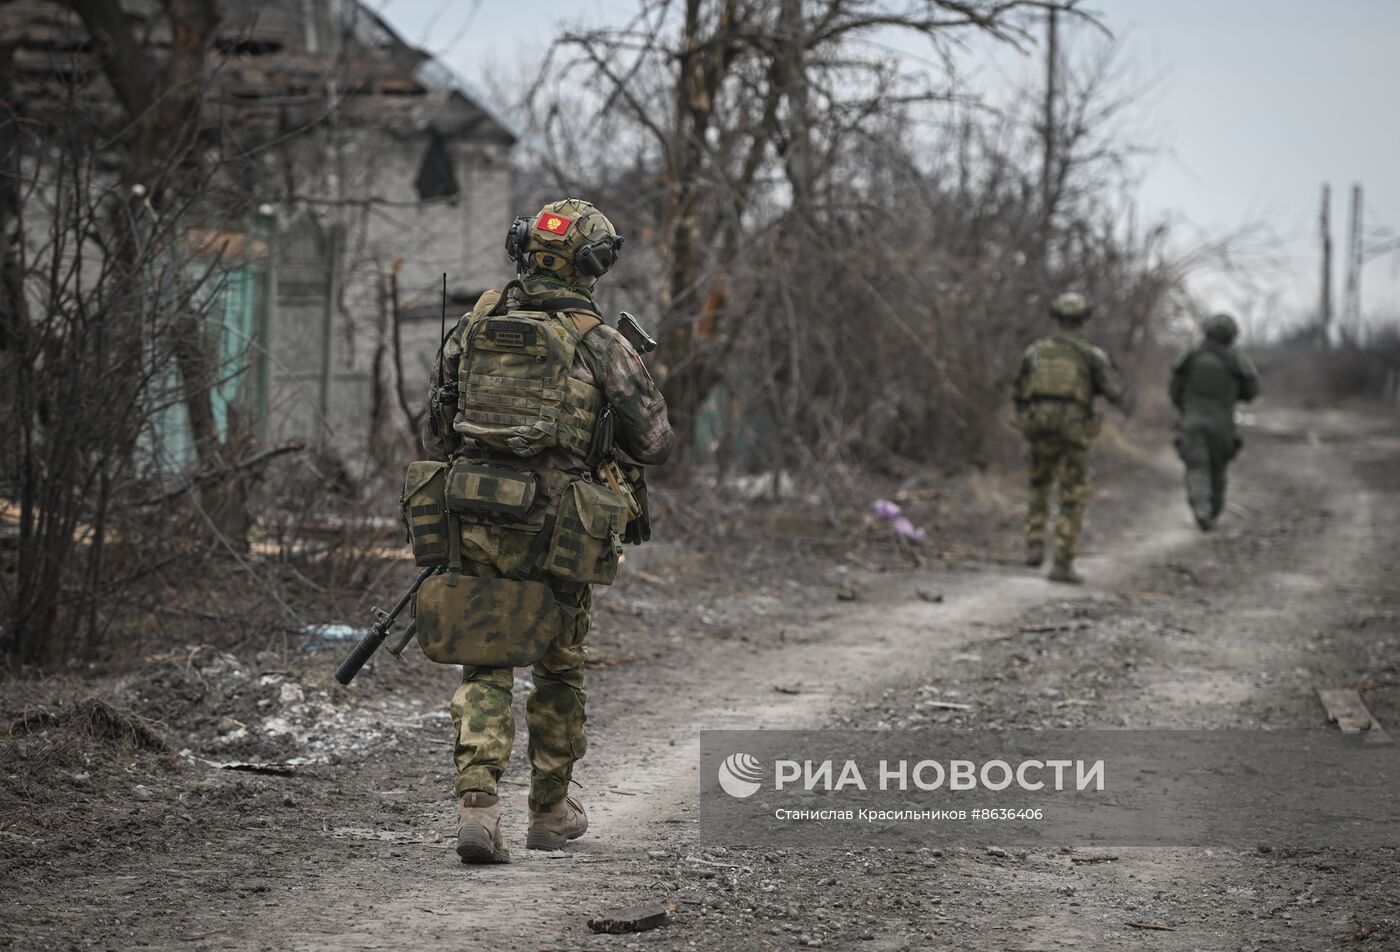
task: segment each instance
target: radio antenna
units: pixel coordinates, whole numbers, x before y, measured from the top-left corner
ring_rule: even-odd
[[[446,342],[447,273],[442,274],[442,285],[440,331],[440,347],[438,359],[438,383],[440,389],[443,385],[444,362],[442,352]]]

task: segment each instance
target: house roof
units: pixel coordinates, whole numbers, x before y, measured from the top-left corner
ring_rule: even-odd
[[[218,107],[218,121],[244,127],[279,129],[316,122],[330,115],[332,102],[337,121],[368,124],[408,133],[430,128],[446,138],[512,144],[520,137],[518,127],[445,64],[407,42],[360,0],[222,0],[223,18],[214,43],[208,104]],[[19,96],[30,103],[64,107],[65,85],[79,77],[105,88],[100,64],[80,20],[67,4],[50,0],[11,0],[0,5],[0,31],[15,43],[14,76]],[[170,27],[158,0],[120,0],[157,58],[170,48]],[[115,103],[88,100],[85,105],[115,109]]]

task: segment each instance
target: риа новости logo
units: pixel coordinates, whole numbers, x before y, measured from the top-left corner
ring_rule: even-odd
[[[721,764],[718,770],[718,781],[723,791],[733,797],[742,799],[751,796],[760,789],[763,774],[761,765],[755,756],[745,753],[735,753],[726,758]]]

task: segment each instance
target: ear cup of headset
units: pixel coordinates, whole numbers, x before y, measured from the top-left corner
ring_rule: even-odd
[[[608,237],[582,246],[575,254],[573,263],[578,270],[593,278],[602,277],[615,263],[623,240],[619,237]]]
[[[526,261],[526,254],[525,250],[533,220],[532,216],[520,216],[515,218],[508,232],[505,245],[505,249],[510,259],[517,265],[517,269],[523,269]]]

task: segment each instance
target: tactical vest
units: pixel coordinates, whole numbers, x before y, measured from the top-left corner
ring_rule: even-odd
[[[1240,394],[1240,375],[1228,354],[1210,347],[1200,347],[1189,355],[1185,369],[1186,377],[1183,392],[1183,407],[1189,411],[1223,414],[1231,414]]]
[[[1029,369],[1022,383],[1021,400],[1043,399],[1076,402],[1087,406],[1091,404],[1094,395],[1092,374],[1086,356],[1072,343],[1057,336],[1043,339],[1033,344],[1028,352]]]
[[[505,311],[505,296],[499,305],[484,314],[471,316],[464,336],[458,375],[459,405],[453,428],[461,435],[485,447],[528,458],[555,446],[581,458],[587,456],[604,398],[600,389],[569,374],[583,339],[567,314],[524,307]]]

